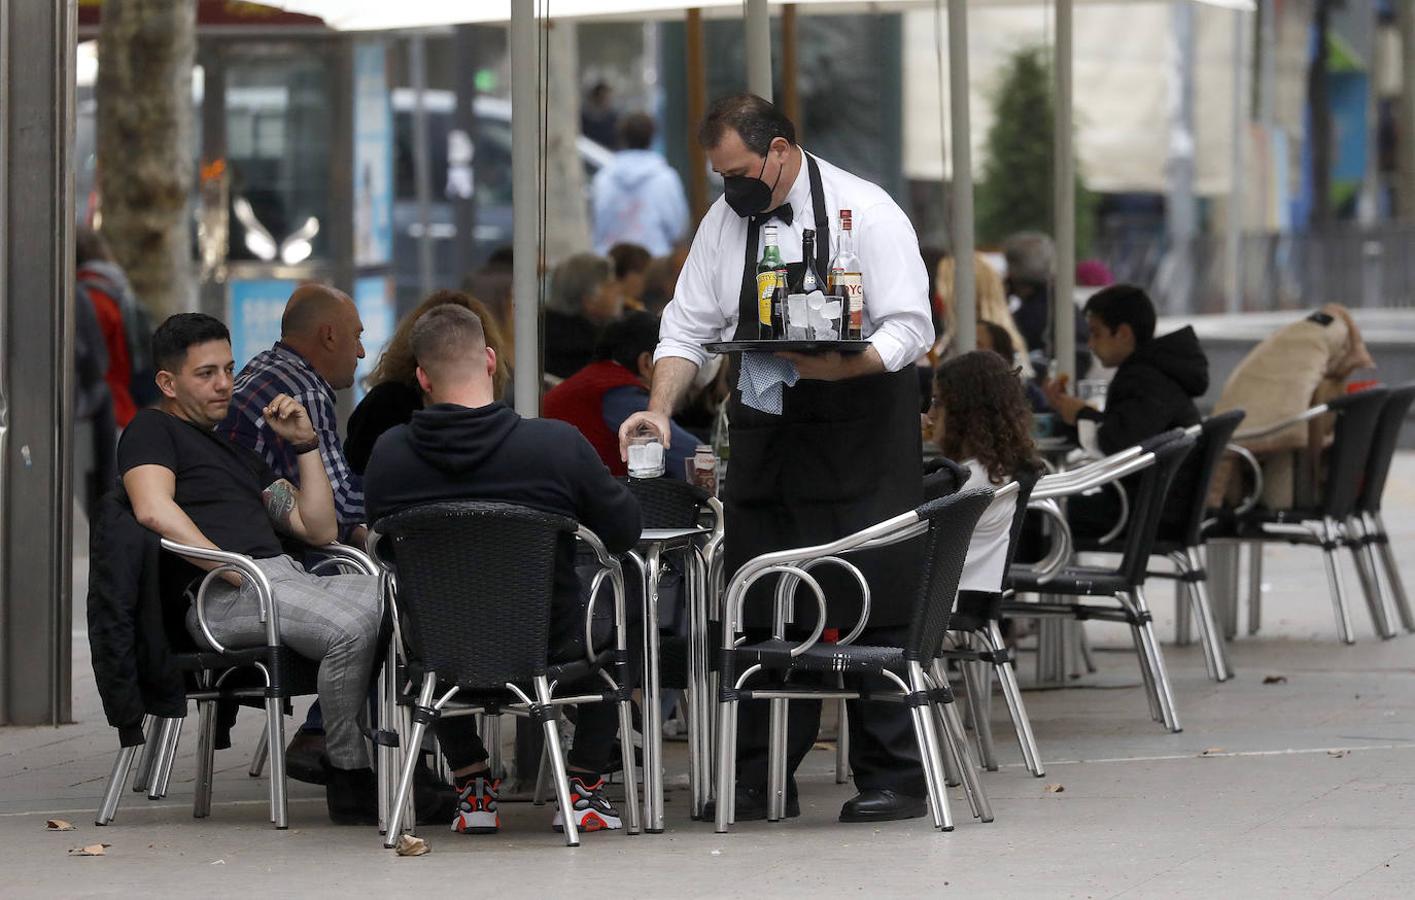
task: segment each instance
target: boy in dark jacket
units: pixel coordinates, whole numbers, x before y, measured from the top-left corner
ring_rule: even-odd
[[[1084,309],[1089,329],[1089,347],[1104,366],[1117,368],[1107,393],[1103,412],[1066,393],[1064,381],[1046,385],[1048,400],[1069,426],[1084,418],[1096,422],[1098,443],[1102,453],[1111,454],[1173,428],[1195,425],[1202,419],[1193,400],[1206,392],[1209,382],[1207,358],[1191,327],[1155,338],[1156,312],[1148,295],[1137,286],[1120,284],[1103,289],[1090,297]],[[1070,506],[1073,527],[1084,534],[1103,534],[1113,528],[1120,512],[1115,492],[1108,490],[1092,497],[1076,498]],[[1186,495],[1192,476],[1185,467],[1178,473],[1169,493],[1172,498]],[[1181,512],[1179,504],[1167,504],[1165,519]]]
[[[594,531],[614,554],[632,549],[640,536],[640,509],[628,488],[611,475],[586,439],[569,423],[545,419],[525,419],[494,399],[495,352],[487,347],[481,321],[463,306],[445,305],[429,311],[413,326],[412,341],[419,383],[430,404],[377,440],[364,473],[365,503],[371,522],[412,506],[448,500],[496,500],[570,517]],[[563,815],[574,815],[581,831],[621,828],[620,815],[604,796],[602,773],[609,767],[618,728],[617,709],[609,703],[580,706],[569,764],[573,810],[556,812],[555,824],[560,827]],[[487,774],[487,757],[471,717],[440,718],[436,727],[462,799],[453,831],[483,833],[497,831],[496,784]],[[565,534],[557,551],[551,621],[551,658],[562,659],[583,653],[583,610],[574,562],[574,537]]]

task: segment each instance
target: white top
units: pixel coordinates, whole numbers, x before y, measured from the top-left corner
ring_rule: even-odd
[[[927,273],[919,251],[917,236],[909,219],[883,189],[817,158],[830,223],[815,224],[807,163],[803,155],[798,176],[785,200],[794,208],[790,226],[774,218],[782,258],[789,262],[802,260],[802,230],[838,227],[838,210],[851,209],[855,248],[861,259],[864,294],[863,336],[873,344],[888,371],[898,371],[925,353],[935,340],[929,304]],[[732,339],[738,323],[748,223],[719,198],[710,208],[699,225],[672,300],[663,313],[655,361],[668,357],[681,357],[702,366],[709,357],[702,344]],[[831,255],[837,249],[832,234]],[[760,259],[760,245],[752,256]]]
[[[1009,544],[1011,526],[1016,505],[1016,495],[994,500],[983,513],[978,522],[971,539],[959,585],[960,590],[995,593],[1001,591]],[[986,470],[978,460],[971,458],[961,463],[970,473],[965,489],[992,485]]]

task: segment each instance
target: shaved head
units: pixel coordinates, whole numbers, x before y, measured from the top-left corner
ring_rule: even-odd
[[[310,283],[299,286],[290,296],[283,314],[281,324],[282,340],[312,337],[321,325],[333,323],[356,309],[350,297],[341,291],[326,285]]]
[[[429,310],[414,325],[411,338],[412,350],[418,365],[435,381],[461,382],[485,374],[486,344],[483,326],[479,317],[466,308],[449,304]]]

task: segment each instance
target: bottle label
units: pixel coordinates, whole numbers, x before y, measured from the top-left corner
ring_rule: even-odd
[[[848,298],[848,313],[847,326],[852,335],[857,335],[861,332],[863,324],[863,285],[861,273],[835,272],[832,276],[832,282],[835,294]]]
[[[772,325],[772,315],[773,303],[778,283],[778,272],[776,270],[758,273],[756,277],[758,304],[759,323],[768,326]]]

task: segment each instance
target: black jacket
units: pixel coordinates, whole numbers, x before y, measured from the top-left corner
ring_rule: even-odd
[[[563,379],[573,375],[592,361],[601,328],[584,316],[565,314],[552,310],[546,312],[544,320],[544,372]]]
[[[181,611],[165,609],[163,601],[165,582],[159,536],[139,524],[120,490],[110,491],[100,503],[98,516],[91,530],[89,588],[87,603],[88,632],[95,679],[109,725],[119,729],[120,743],[126,747],[143,743],[142,722],[145,712],[164,717],[184,717],[187,709],[184,679],[171,661],[166,636]]]
[[[585,438],[570,424],[550,419],[525,419],[499,401],[478,409],[440,403],[414,413],[409,424],[394,427],[378,439],[365,471],[365,502],[371,523],[400,510],[426,503],[451,500],[491,500],[512,503],[571,518],[595,532],[613,554],[630,550],[640,537],[641,519],[638,503],[625,485],[613,477]],[[575,540],[567,534],[558,549],[555,579],[555,607],[560,610],[579,609],[579,583],[574,569]]]
[[[414,412],[424,408],[421,392],[401,382],[387,381],[372,387],[351,413],[347,425],[344,451],[351,470],[360,476],[364,475],[373,448],[380,436],[392,427],[409,422]]]
[[[1118,368],[1107,392],[1105,408],[1098,429],[1099,446],[1104,453],[1111,454],[1172,428],[1192,426],[1201,420],[1194,400],[1207,392],[1209,379],[1207,358],[1192,328],[1185,328],[1153,339],[1135,350]]]

